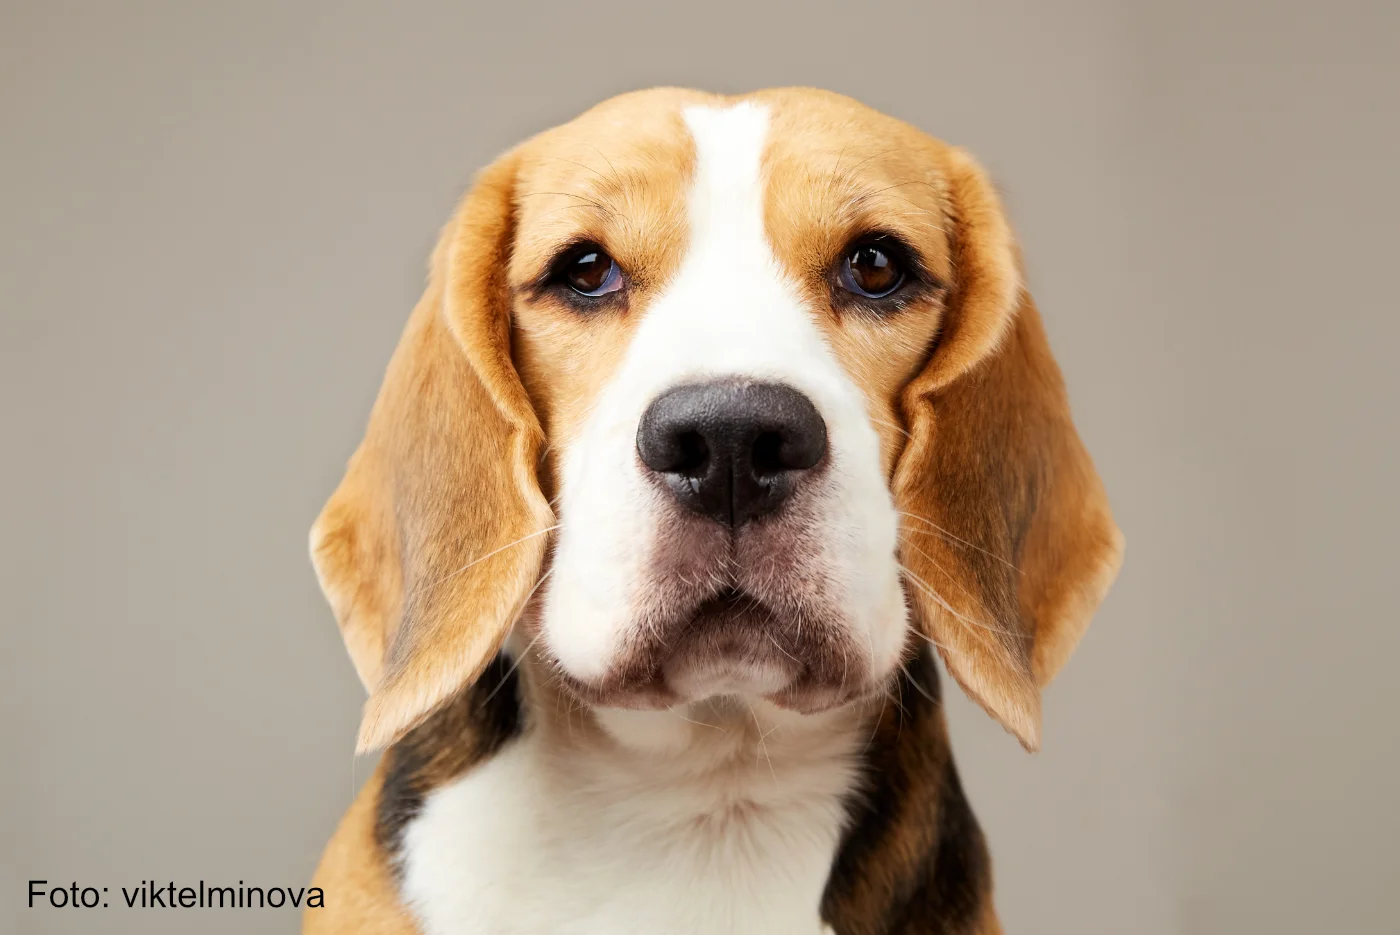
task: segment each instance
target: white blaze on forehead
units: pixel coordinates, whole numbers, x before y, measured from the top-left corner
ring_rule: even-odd
[[[668,364],[680,368],[667,373],[652,367],[651,391],[695,379],[735,376],[786,381],[801,389],[813,370],[839,371],[811,317],[775,259],[765,233],[762,158],[769,125],[768,109],[749,102],[723,109],[695,107],[686,109],[683,116],[695,145],[695,172],[686,205],[690,232],[688,251],[675,279],[647,315],[632,344],[632,357],[663,353]]]
[[[545,600],[545,639],[567,671],[579,678],[601,678],[633,633],[632,611],[639,592],[656,584],[648,580],[658,533],[657,491],[643,476],[635,451],[636,429],[647,406],[661,393],[677,385],[731,377],[784,383],[808,395],[827,423],[830,452],[823,501],[828,520],[848,552],[830,558],[837,591],[845,590],[850,606],[845,609],[858,628],[870,627],[875,617],[903,612],[892,608],[894,513],[878,462],[879,441],[866,416],[863,399],[827,345],[813,313],[777,261],[765,234],[762,160],[769,122],[767,109],[751,102],[727,108],[687,108],[682,114],[695,146],[695,168],[686,204],[690,243],[674,278],[644,313],[617,373],[600,394],[595,409],[564,457],[560,503],[561,528],[553,575]],[[872,645],[878,658],[898,651]]]
[[[688,203],[692,247],[712,245],[725,239],[751,244],[764,241],[762,207],[761,158],[768,125],[767,111],[748,102],[725,110],[694,107],[686,110],[683,114],[696,148],[696,168]]]

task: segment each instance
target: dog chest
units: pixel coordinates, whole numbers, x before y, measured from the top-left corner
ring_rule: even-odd
[[[841,798],[851,778],[837,760],[809,768],[773,769],[758,761],[737,776],[697,777],[689,783],[668,775],[614,774],[596,764],[570,772],[551,752],[525,738],[455,782],[432,793],[403,837],[403,895],[428,935],[559,933],[601,935],[621,932],[722,933],[820,933],[818,906],[840,837],[843,815]]]

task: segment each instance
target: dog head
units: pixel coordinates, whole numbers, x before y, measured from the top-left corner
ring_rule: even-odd
[[[994,189],[969,155],[834,93],[789,89],[731,98],[667,89],[620,96],[510,151],[481,174],[434,250],[428,287],[391,362],[364,440],[312,532],[312,557],[369,697],[359,743],[364,750],[390,743],[479,674],[513,628],[574,696],[605,707],[667,707],[719,695],[757,696],[801,713],[824,711],[881,690],[919,636],[936,646],[955,680],[1029,748],[1039,745],[1040,690],[1065,662],[1118,569],[1122,545],[1099,480],[1073,428],[1062,385]]]

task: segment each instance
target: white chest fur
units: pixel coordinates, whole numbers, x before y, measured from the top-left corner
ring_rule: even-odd
[[[404,895],[427,935],[519,935],[653,933],[696,935],[822,932],[818,906],[837,849],[845,815],[843,802],[856,780],[855,760],[863,741],[856,712],[801,719],[758,704],[740,718],[693,711],[709,725],[669,712],[603,712],[583,742],[553,725],[536,727],[457,781],[433,792],[404,835]]]

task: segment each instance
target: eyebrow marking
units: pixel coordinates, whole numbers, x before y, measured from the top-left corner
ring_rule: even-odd
[[[603,211],[612,216],[625,218],[626,216],[621,214],[613,208],[598,201],[572,192],[548,191],[536,191],[523,193],[518,197],[523,198],[546,196],[554,196],[574,198],[583,203],[583,204],[570,207],[591,207]],[[607,197],[599,195],[599,199]]]

